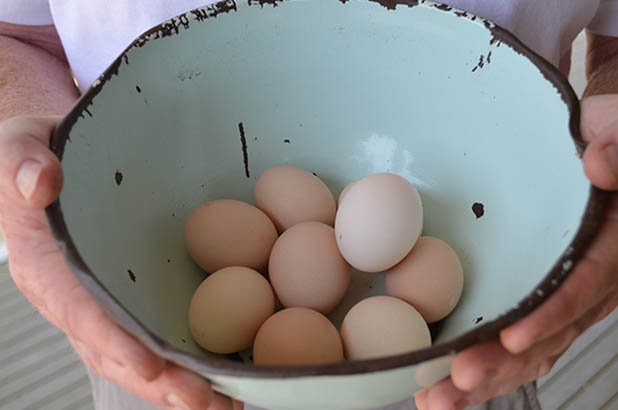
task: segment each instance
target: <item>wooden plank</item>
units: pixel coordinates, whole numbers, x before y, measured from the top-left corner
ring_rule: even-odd
[[[0,349],[2,349],[6,346],[17,344],[35,334],[49,327],[49,323],[44,319],[38,315],[29,320],[25,320],[18,326],[13,326],[7,329],[3,329],[2,333],[0,333]]]
[[[76,362],[68,366],[62,367],[57,369],[53,372],[42,377],[38,377],[25,385],[7,395],[0,397],[0,409],[5,405],[11,406],[11,408],[22,409],[45,398],[63,391],[68,386],[73,386],[74,383],[88,387],[88,379],[84,377],[84,370],[82,365]]]
[[[600,410],[618,410],[618,390],[601,408]]]
[[[0,351],[0,367],[7,365],[20,358],[28,354],[47,353],[52,352],[64,345],[67,341],[65,335],[57,329],[50,326],[50,327],[44,329],[30,338],[21,343],[3,347]]]
[[[0,302],[0,410],[94,410],[89,382],[83,365],[69,344],[62,332],[52,326],[38,313],[21,294],[10,278],[6,266],[0,266],[0,281],[2,290]]]
[[[70,357],[74,360],[79,360],[76,355],[68,344],[67,344],[56,351],[48,353],[47,355],[38,354],[34,355],[33,354],[27,355],[15,361],[9,365],[0,368],[0,386],[3,386],[10,379],[24,377],[26,377],[38,368],[50,365],[63,363],[63,361]]]
[[[54,391],[50,394],[41,398],[24,408],[23,410],[66,410],[67,408],[76,407],[75,404],[80,408],[94,408],[92,397],[89,386],[89,382],[85,382],[81,377],[74,382],[67,385],[60,389]]]
[[[80,364],[73,352],[69,351],[63,353],[50,355],[35,362],[31,365],[20,368],[10,374],[8,370],[2,369],[2,378],[0,381],[0,397],[8,395],[21,388],[21,386],[33,383],[37,380],[45,378],[50,374],[55,374],[58,369],[69,368]]]
[[[94,405],[92,396],[89,389],[88,394],[83,398],[72,403],[68,403],[62,410],[94,410]]]
[[[588,386],[587,382],[593,378],[615,356],[617,351],[616,340],[618,340],[618,321],[614,321],[602,334],[589,345],[582,350],[566,364],[548,381],[539,390],[539,397],[544,409],[557,409],[564,404],[568,402],[573,395],[583,386]],[[593,409],[596,407],[584,407],[581,409]],[[614,393],[618,385],[618,382],[614,387]]]
[[[539,379],[537,383],[539,390],[539,394],[543,394],[545,390],[552,383],[552,379],[561,375],[565,366],[567,366],[587,349],[591,348],[595,343],[599,343],[599,338],[613,325],[618,321],[618,309],[593,326],[580,336],[555,364],[550,373]],[[545,386],[548,382],[549,385]]]
[[[618,384],[618,352],[614,351],[613,357],[605,363],[605,365],[596,373],[582,384],[577,391],[567,399],[560,409],[569,410],[594,409],[599,409],[609,402],[615,396]]]
[[[0,311],[0,329],[7,329],[11,328],[15,326],[19,326],[19,322],[29,320],[39,314],[32,306],[28,305],[26,306],[22,306],[22,308],[15,311],[9,312],[4,310]]]

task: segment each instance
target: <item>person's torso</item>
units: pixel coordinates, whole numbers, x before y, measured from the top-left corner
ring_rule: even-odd
[[[49,0],[52,17],[62,40],[75,76],[82,90],[88,87],[117,56],[140,34],[155,25],[189,10],[215,2],[211,0],[93,0],[84,1],[63,0]],[[490,20],[512,32],[531,48],[557,66],[563,54],[568,51],[574,38],[595,16],[601,0],[444,0],[442,2]]]

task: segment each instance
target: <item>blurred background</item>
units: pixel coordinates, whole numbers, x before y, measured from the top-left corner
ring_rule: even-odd
[[[18,291],[9,275],[3,238],[0,231],[0,410],[90,410],[94,408],[87,374],[84,367],[61,332],[47,323]],[[573,410],[618,410],[618,317],[618,309],[615,312],[582,335],[556,364],[551,373],[539,380],[539,395],[544,410],[568,409]],[[575,42],[570,81],[580,96],[585,87],[584,68],[585,37],[581,34]]]

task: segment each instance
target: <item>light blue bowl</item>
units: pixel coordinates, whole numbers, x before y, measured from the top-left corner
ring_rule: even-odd
[[[119,323],[158,354],[212,380],[217,390],[238,399],[271,409],[367,409],[402,400],[448,374],[450,354],[492,336],[540,304],[563,281],[596,232],[607,195],[590,187],[581,169],[577,96],[557,71],[505,31],[484,20],[432,2],[291,0],[287,1],[229,1],[185,14],[142,35],[105,73],[57,128],[51,147],[61,157],[66,179],[60,200],[48,209],[51,226],[77,275]],[[255,179],[267,167],[286,162],[314,171],[337,193],[349,182],[375,172],[395,172],[417,185],[425,204],[425,233],[447,240],[461,256],[466,276],[464,294],[455,312],[434,329],[434,347],[386,359],[297,368],[258,367],[238,357],[224,358],[202,351],[192,340],[187,325],[187,307],[193,291],[205,276],[188,257],[182,242],[183,222],[192,209],[211,198],[233,198],[251,201]],[[336,325],[355,300],[384,291],[380,275],[356,274],[348,297],[331,317]]]

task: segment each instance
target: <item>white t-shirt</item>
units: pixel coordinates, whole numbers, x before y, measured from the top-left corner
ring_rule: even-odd
[[[213,0],[46,0],[0,0],[0,21],[20,24],[35,25],[54,24],[61,38],[70,64],[80,88],[84,91],[121,52],[140,34],[155,25],[184,12],[214,2]],[[618,0],[442,0],[442,2],[488,19],[512,32],[531,48],[557,66],[562,56],[568,51],[576,35],[586,27],[600,34],[618,37]]]

